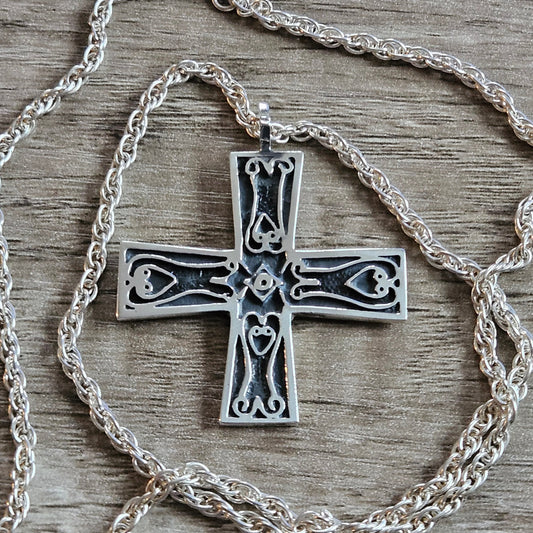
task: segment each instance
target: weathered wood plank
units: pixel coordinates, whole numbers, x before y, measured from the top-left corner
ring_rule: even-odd
[[[303,146],[306,160],[297,238],[299,247],[401,246],[407,249],[410,286],[410,318],[405,324],[382,325],[297,319],[294,331],[301,420],[298,427],[272,429],[222,428],[217,424],[228,330],[227,317],[214,316],[119,325],[114,318],[117,242],[124,239],[213,247],[233,244],[228,152],[257,146],[236,124],[221,95],[210,86],[191,84],[175,89],[166,106],[155,114],[135,165],[127,174],[109,265],[99,297],[87,319],[81,347],[89,371],[97,377],[107,400],[140,441],[172,465],[196,459],[219,471],[257,483],[264,490],[284,497],[298,509],[326,507],[343,518],[358,518],[395,501],[409,485],[430,478],[476,407],[489,395],[472,348],[473,315],[467,286],[429,267],[370,191],[362,188],[332,154],[315,145]],[[21,146],[3,172],[2,202],[12,254],[13,290],[33,415],[39,437],[37,475],[31,489],[32,509],[23,531],[59,532],[104,531],[125,500],[141,492],[144,482],[94,428],[55,359],[55,329],[79,277],[101,182],[128,115],[143,89],[171,63],[186,58],[216,60],[243,81],[254,103],[268,98],[276,120],[312,119],[341,130],[399,186],[445,245],[486,265],[514,243],[512,219],[517,202],[532,189],[530,148],[516,139],[500,116],[474,92],[444,75],[325,49],[309,41],[263,30],[253,21],[217,12],[209,2],[120,2],[115,8],[106,60],[89,85],[41,123],[33,137]],[[279,2],[282,6],[335,24],[451,52],[482,67],[493,78],[509,86],[521,108],[533,114],[533,70],[529,45],[533,6],[528,2],[471,1],[383,2],[334,0],[327,2]],[[0,124],[2,130],[32,97],[55,82],[79,57],[85,43],[90,2],[20,0],[0,5]],[[533,462],[533,402],[525,399],[508,451],[487,482],[456,516],[435,527],[438,532],[518,533],[533,529]],[[171,530],[198,532],[218,530],[221,525],[170,503],[157,508],[138,528],[140,532]],[[504,279],[511,299],[528,326],[533,326],[531,269]],[[5,415],[0,426],[0,489],[6,494],[11,447]],[[507,360],[513,355],[508,343],[501,342]]]

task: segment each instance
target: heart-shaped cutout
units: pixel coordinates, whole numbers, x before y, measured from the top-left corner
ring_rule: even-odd
[[[272,347],[276,339],[276,332],[271,326],[253,326],[248,333],[249,344],[256,355],[261,356],[265,355]]]
[[[375,265],[371,265],[365,267],[345,282],[345,285],[352,289],[369,298],[376,299],[380,299],[386,297],[392,287],[392,281],[385,270],[379,266]]]
[[[131,280],[134,287],[139,298],[146,300],[155,300],[164,294],[172,287],[177,284],[177,280],[173,273],[154,264],[140,264],[133,273]]]

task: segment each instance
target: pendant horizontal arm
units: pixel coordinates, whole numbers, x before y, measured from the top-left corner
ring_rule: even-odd
[[[405,252],[401,249],[341,249],[320,251],[295,251],[290,254],[289,265],[295,281],[287,297],[292,313],[305,313],[334,316],[350,319],[381,320],[385,321],[407,319]]]
[[[228,303],[234,294],[234,290],[227,284],[227,279],[237,268],[233,250],[213,250],[197,248],[124,242],[121,246],[118,284],[117,318],[121,320],[151,318],[189,314],[201,312],[228,310]]]

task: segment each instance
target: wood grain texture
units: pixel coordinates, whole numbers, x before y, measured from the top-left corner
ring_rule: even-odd
[[[109,264],[99,296],[86,321],[81,347],[86,363],[121,422],[133,429],[141,442],[171,465],[197,459],[216,471],[248,480],[292,503],[297,510],[326,508],[342,518],[362,518],[373,510],[393,503],[409,485],[431,477],[477,406],[489,395],[471,344],[474,319],[468,288],[450,275],[430,268],[371,192],[363,188],[332,154],[313,144],[303,146],[306,160],[297,234],[298,247],[405,247],[408,259],[410,320],[392,326],[297,318],[294,331],[301,423],[293,428],[222,428],[217,424],[228,331],[227,317],[215,315],[137,323],[117,323],[114,314],[118,242],[123,239],[212,247],[233,245],[228,152],[257,146],[238,126],[220,93],[212,87],[193,83],[174,89],[168,103],[155,114],[137,162],[127,174]],[[34,421],[38,434],[37,473],[31,489],[32,510],[22,531],[56,532],[105,531],[126,500],[142,491],[144,482],[92,424],[55,358],[55,330],[80,274],[101,183],[126,120],[143,89],[171,63],[187,58],[218,61],[246,85],[253,103],[268,99],[276,120],[312,119],[340,130],[397,184],[439,237],[451,249],[487,264],[515,244],[512,219],[517,203],[533,188],[531,148],[516,139],[502,117],[472,91],[448,76],[326,49],[306,40],[264,30],[255,21],[217,12],[208,1],[126,1],[115,5],[105,62],[88,85],[40,123],[34,135],[20,147],[4,170],[1,200],[11,252],[15,304]],[[533,114],[533,66],[530,55],[532,4],[527,1],[472,0],[382,1],[363,0],[293,1],[279,2],[280,6],[327,22],[452,53],[475,64],[511,90],[521,110]],[[0,0],[0,124],[2,131],[29,100],[56,81],[79,58],[85,44],[91,1]],[[533,400],[529,396],[523,403],[507,452],[481,489],[469,499],[458,514],[435,527],[439,533],[513,533],[533,531]],[[153,510],[137,531],[220,531],[220,524],[169,502]],[[530,269],[505,277],[504,286],[526,325],[533,327],[533,285]],[[6,495],[12,448],[5,415],[0,420],[0,491]],[[500,347],[507,362],[513,357],[510,344],[503,339]],[[2,395],[0,407],[5,414],[6,397]]]

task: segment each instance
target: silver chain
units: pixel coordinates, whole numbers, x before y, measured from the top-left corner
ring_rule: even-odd
[[[265,494],[251,484],[213,473],[200,463],[188,463],[177,469],[168,469],[150,452],[140,447],[133,433],[121,425],[103,398],[96,381],[86,373],[77,344],[86,310],[97,295],[99,279],[106,266],[107,245],[113,234],[115,210],[120,200],[123,172],[135,161],[138,145],[146,131],[149,113],[163,104],[170,87],[194,77],[219,87],[235,112],[237,121],[251,136],[258,137],[260,119],[252,112],[245,90],[228,72],[214,64],[185,61],[172,66],[143,93],[138,106],[131,115],[101,189],[101,201],[95,221],[82,276],[58,332],[58,356],[65,373],[74,383],[80,399],[88,405],[93,423],[107,435],[116,449],[131,456],[135,470],[149,479],[145,493],[130,500],[110,528],[111,532],[130,532],[152,506],[168,497],[184,503],[206,515],[232,521],[239,530],[246,532],[376,532],[399,533],[428,531],[440,519],[456,511],[466,495],[483,483],[491,467],[498,461],[508,442],[510,425],[527,390],[526,382],[532,370],[533,337],[523,326],[498,283],[499,274],[526,267],[533,260],[533,194],[520,202],[514,219],[519,244],[488,267],[483,269],[470,259],[456,255],[436,240],[422,218],[413,211],[403,195],[380,170],[368,163],[360,151],[332,129],[306,121],[287,125],[273,124],[273,135],[278,142],[315,140],[337,153],[342,163],[355,169],[362,184],[374,190],[382,202],[397,219],[404,232],[415,240],[431,265],[448,270],[472,286],[472,301],[477,317],[473,344],[480,357],[480,366],[491,386],[491,398],[477,409],[444,463],[431,480],[410,488],[397,504],[376,512],[359,522],[342,522],[326,511],[295,514],[281,498]],[[380,59],[398,59],[454,74],[465,84],[476,89],[498,110],[507,114],[509,122],[518,137],[533,145],[533,123],[514,106],[512,98],[503,86],[487,79],[480,70],[451,56],[405,45],[395,40],[381,40],[366,34],[345,34],[336,28],[323,25],[311,19],[275,10],[270,1],[212,1],[222,11],[236,10],[240,16],[253,16],[270,29],[284,28],[293,34],[308,36],[328,47],[342,46],[352,53],[370,52]],[[13,484],[0,531],[13,531],[28,512],[27,486],[33,475],[35,434],[28,419],[29,408],[24,376],[18,360],[20,350],[15,331],[15,315],[10,301],[11,277],[7,268],[8,245],[0,232],[0,335],[5,366],[4,381],[9,392],[12,434],[16,449],[12,476]],[[53,110],[65,95],[76,92],[101,63],[106,43],[105,29],[111,15],[112,0],[98,0],[91,15],[89,43],[82,62],[71,69],[55,88],[44,92],[26,107],[0,139],[0,168],[8,161],[16,144],[33,131],[37,119]],[[515,344],[516,354],[508,371],[497,355],[497,325]]]
[[[27,489],[35,471],[34,449],[36,442],[35,431],[29,420],[30,407],[26,389],[26,379],[19,361],[20,347],[15,329],[15,311],[10,299],[12,279],[8,266],[8,244],[3,232],[3,214],[0,209],[0,325],[1,357],[4,363],[4,371],[3,380],[9,396],[9,416],[11,420],[11,433],[15,446],[13,466],[11,473],[11,492],[6,503],[4,515],[0,520],[0,533],[13,531],[22,521],[28,512],[30,504]],[[0,135],[0,170],[10,158],[16,145],[23,139],[31,134],[35,127],[37,119],[51,112],[60,104],[62,97],[77,92],[88,79],[88,75],[97,70],[101,63],[107,42],[105,28],[110,19],[112,2],[97,1],[89,21],[91,29],[82,62],[74,66],[59,82],[54,88],[42,92],[37,98],[27,105],[6,131]]]

